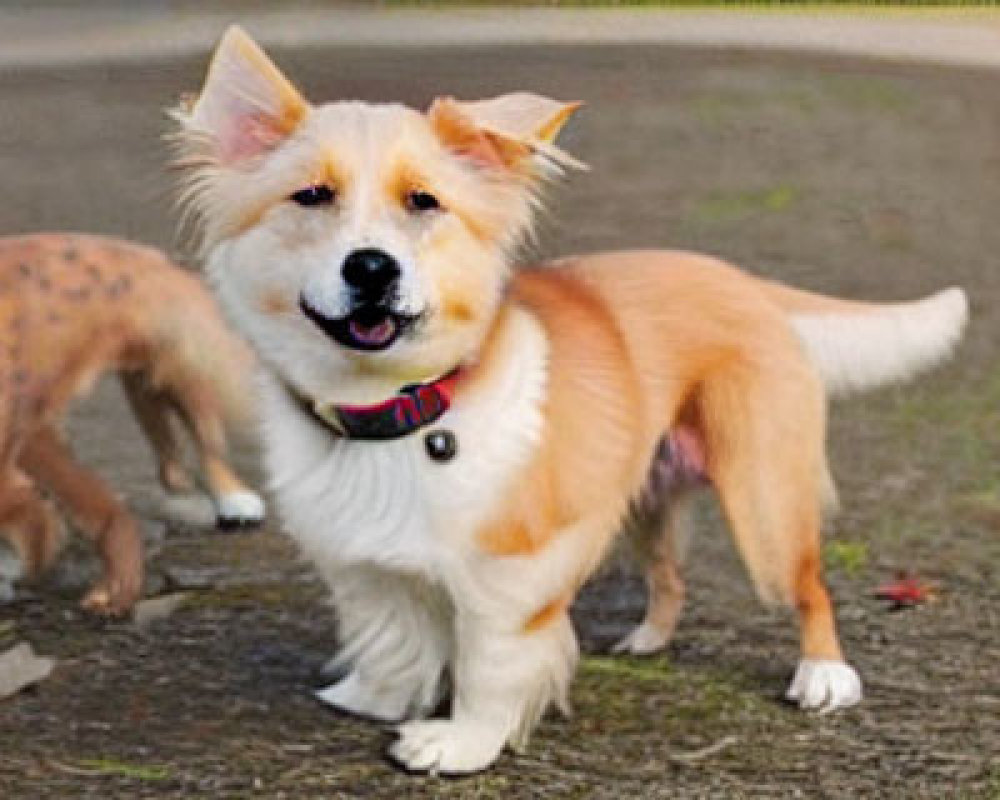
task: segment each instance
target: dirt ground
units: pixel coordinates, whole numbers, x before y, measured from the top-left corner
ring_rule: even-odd
[[[690,604],[668,653],[652,660],[610,658],[605,650],[641,613],[640,584],[624,562],[616,561],[585,590],[575,613],[585,653],[573,694],[574,717],[546,719],[524,756],[506,755],[486,774],[456,781],[406,776],[383,760],[388,731],[329,712],[311,697],[320,666],[335,648],[333,620],[320,587],[273,524],[262,533],[227,535],[189,523],[157,524],[163,509],[146,449],[113,387],[104,386],[75,412],[71,427],[81,456],[101,470],[142,516],[152,540],[150,592],[187,591],[187,604],[151,628],[90,619],[75,608],[86,570],[69,564],[0,610],[0,648],[25,639],[60,661],[48,681],[0,705],[0,797],[9,798],[463,797],[482,798],[1000,797],[1000,370],[996,360],[1000,329],[1000,96],[995,73],[747,53],[623,47],[284,50],[273,53],[316,99],[354,97],[424,104],[437,92],[472,98],[522,87],[588,103],[563,142],[593,167],[556,192],[536,250],[548,254],[623,246],[671,246],[720,253],[755,271],[813,288],[868,299],[904,299],[955,283],[971,291],[974,321],[954,363],[906,387],[835,403],[829,442],[844,509],[828,526],[824,554],[847,652],[867,683],[862,706],[827,718],[802,714],[780,700],[797,656],[791,615],[759,606],[708,499],[690,556]],[[177,249],[161,109],[198,84],[205,62],[201,59],[117,66],[6,71],[0,75],[0,233],[65,228],[121,234]],[[918,608],[890,613],[871,590],[905,570],[938,584],[937,599]],[[255,475],[253,447],[246,445],[240,461]]]

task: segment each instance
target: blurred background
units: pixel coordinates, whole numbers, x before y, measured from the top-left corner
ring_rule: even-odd
[[[672,247],[716,253],[752,271],[825,292],[869,300],[904,300],[958,283],[970,292],[974,320],[953,363],[905,387],[833,404],[830,446],[844,510],[828,526],[824,557],[837,600],[846,649],[867,682],[866,704],[833,719],[807,718],[778,702],[795,660],[795,631],[789,615],[759,607],[709,501],[690,555],[690,605],[667,655],[647,662],[601,655],[642,612],[641,583],[618,558],[587,590],[575,610],[587,654],[574,693],[576,717],[543,725],[526,756],[506,758],[487,776],[449,783],[400,776],[378,759],[386,738],[375,726],[334,717],[311,702],[307,690],[335,642],[322,591],[274,530],[235,538],[171,528],[153,567],[195,598],[151,635],[119,622],[96,627],[76,614],[71,592],[42,584],[0,616],[66,664],[47,683],[0,712],[0,793],[4,796],[306,796],[603,797],[1000,797],[1000,371],[996,360],[1000,331],[1000,13],[984,7],[861,6],[845,4],[671,7],[650,3],[545,4],[164,2],[0,2],[0,234],[61,228],[115,234],[159,245],[196,267],[177,225],[164,110],[200,85],[212,45],[231,21],[244,26],[312,100],[400,101],[424,109],[438,93],[470,100],[523,89],[587,104],[564,132],[561,145],[591,166],[553,189],[539,238],[525,258],[620,247]],[[153,464],[113,387],[104,386],[74,414],[71,429],[82,458],[102,471],[144,519],[154,518]],[[894,615],[871,595],[876,585],[909,572],[937,586],[936,601]],[[255,450],[247,445],[240,460],[255,472]],[[684,758],[724,741],[709,757]]]

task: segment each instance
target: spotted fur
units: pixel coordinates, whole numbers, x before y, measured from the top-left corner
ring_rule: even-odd
[[[64,507],[71,520],[95,542],[105,564],[105,573],[84,599],[85,606],[107,614],[125,612],[138,598],[142,582],[142,557],[134,520],[103,482],[77,462],[57,431],[60,418],[72,399],[86,393],[98,377],[108,371],[118,371],[140,422],[157,452],[164,484],[177,489],[185,482],[169,417],[176,408],[191,428],[200,451],[207,483],[220,508],[236,495],[244,498],[237,512],[249,522],[259,521],[263,511],[261,500],[244,486],[226,463],[222,417],[247,416],[249,405],[244,387],[254,364],[248,352],[224,327],[213,302],[196,277],[174,265],[159,251],[119,240],[79,234],[38,234],[0,238],[0,285],[15,289],[0,293],[0,329],[5,347],[0,347],[0,528],[21,556],[29,574],[36,574],[53,560],[61,541],[61,522],[35,488],[46,487]]]

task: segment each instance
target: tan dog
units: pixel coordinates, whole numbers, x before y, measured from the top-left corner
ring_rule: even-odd
[[[645,485],[654,459],[683,474],[703,474],[717,491],[741,553],[763,597],[794,605],[800,615],[802,658],[789,694],[804,707],[830,709],[859,702],[861,683],[842,655],[820,567],[821,504],[832,495],[824,451],[825,389],[864,388],[904,378],[948,355],[966,320],[966,296],[957,289],[900,307],[856,304],[780,287],[707,257],[675,252],[632,252],[585,256],[516,270],[515,250],[530,229],[541,180],[575,161],[551,143],[576,106],[522,93],[469,104],[439,98],[426,114],[397,105],[346,103],[310,106],[243,32],[232,28],[221,41],[199,98],[178,112],[181,161],[192,170],[187,198],[202,222],[208,270],[222,302],[272,371],[263,391],[267,464],[286,526],[330,584],[340,624],[342,679],[319,694],[329,704],[356,714],[404,722],[390,753],[415,771],[468,772],[490,765],[507,743],[519,747],[550,702],[564,706],[578,650],[566,611]],[[650,635],[626,644],[636,651],[663,644],[671,626],[669,554],[654,546]],[[661,480],[655,504],[670,527],[674,480]],[[424,720],[450,685],[451,717]]]
[[[140,594],[142,582],[141,544],[132,518],[101,480],[78,463],[62,440],[56,426],[71,399],[83,393],[107,370],[118,371],[137,417],[157,453],[162,483],[171,490],[192,488],[181,464],[170,415],[175,410],[190,428],[201,455],[205,478],[223,524],[258,523],[264,514],[261,498],[246,488],[225,462],[224,412],[237,413],[247,405],[241,389],[253,362],[245,347],[226,330],[211,299],[197,279],[174,265],[156,250],[115,239],[75,234],[41,234],[0,238],[0,472],[0,528],[18,552],[28,573],[36,574],[55,558],[61,538],[59,521],[36,490],[39,486],[51,492],[65,507],[71,520],[96,544],[104,563],[104,576],[82,601],[91,610],[113,614],[127,610]]]

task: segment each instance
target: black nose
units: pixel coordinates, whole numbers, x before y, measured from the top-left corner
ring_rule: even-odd
[[[342,274],[346,283],[366,298],[381,300],[388,290],[400,277],[400,268],[398,262],[390,255],[380,249],[362,249],[350,253],[343,263]]]

